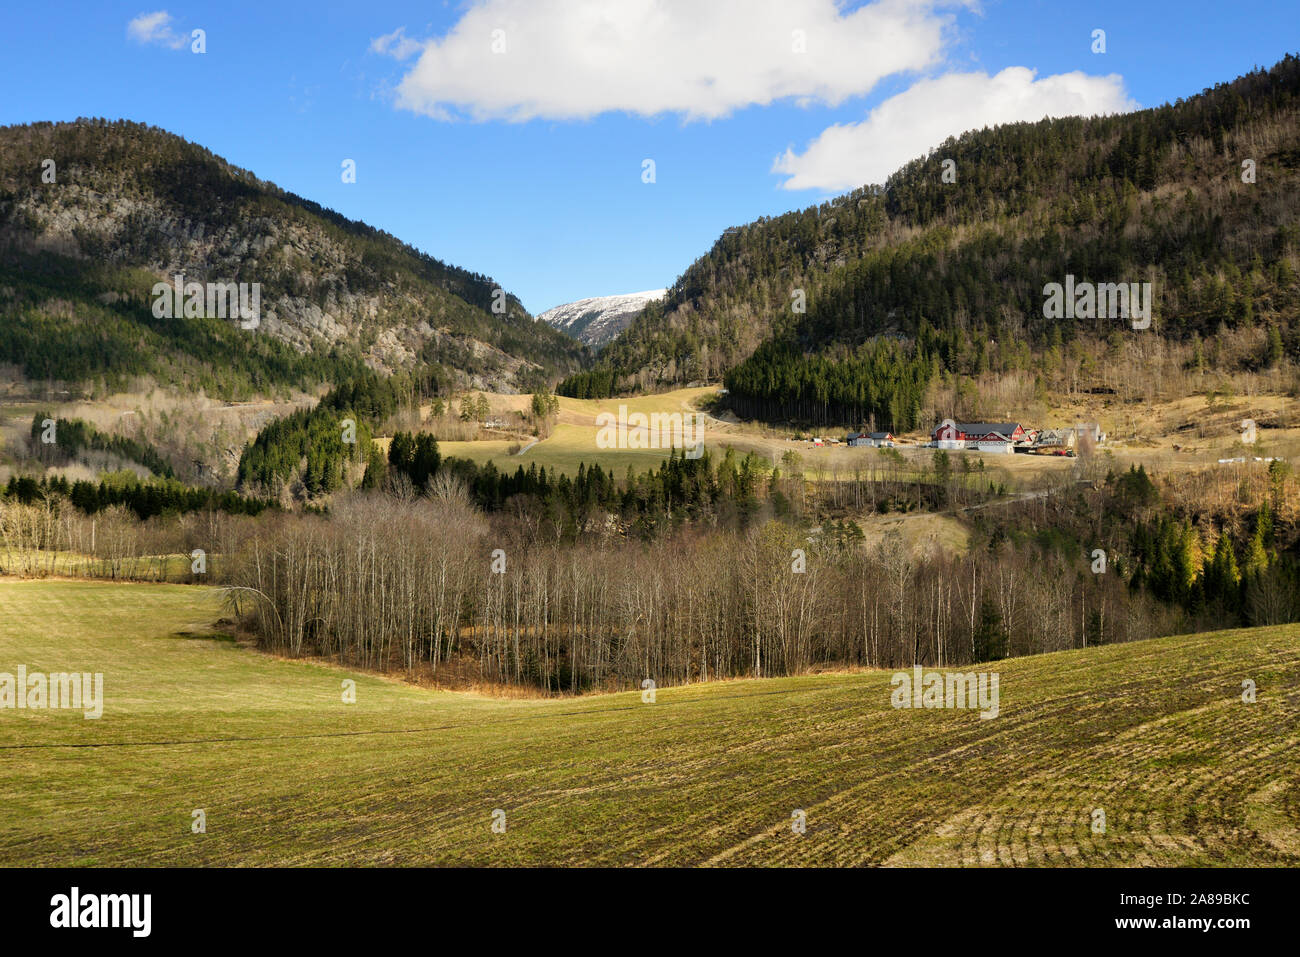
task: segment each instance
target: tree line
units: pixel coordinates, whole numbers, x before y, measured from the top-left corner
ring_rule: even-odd
[[[882,451],[879,470],[847,480],[808,483],[795,456],[773,470],[751,456],[690,459],[675,454],[657,469],[620,480],[596,466],[573,479],[537,468],[508,475],[442,457],[430,439],[404,438],[376,489],[341,494],[327,511],[228,516],[211,505],[190,511],[119,497],[139,487],[13,479],[0,498],[3,570],[25,574],[80,574],[215,581],[231,585],[237,613],[268,649],[282,653],[331,655],[349,664],[531,686],[552,692],[635,686],[646,677],[663,684],[731,676],[791,674],[822,667],[962,666],[1018,655],[1204,629],[1300,620],[1300,565],[1294,509],[1295,480],[1282,462],[1228,483],[1254,504],[1238,515],[1207,516],[1203,488],[1178,498],[1138,466],[1083,485],[1065,481],[1039,500],[1009,501],[970,512],[963,552],[912,549],[893,533],[867,541],[854,520],[872,495],[904,496],[909,488],[928,490],[910,507],[940,508],[972,480],[936,456],[935,468],[909,476]],[[189,572],[191,547],[213,556],[205,579]],[[70,570],[69,553],[87,558]]]
[[[118,473],[97,482],[82,480],[70,481],[63,476],[49,475],[40,478],[12,475],[2,491],[0,499],[19,504],[49,503],[56,508],[63,500],[84,514],[91,515],[119,506],[124,507],[141,519],[216,510],[229,514],[254,516],[276,506],[273,502],[233,491],[190,486],[173,479],[140,480],[131,473]]]
[[[478,680],[567,692],[745,676],[792,674],[818,667],[899,667],[913,664],[960,667],[1020,655],[1199,630],[1300,620],[1300,561],[1294,524],[1282,531],[1274,506],[1295,483],[1280,469],[1268,476],[1273,496],[1247,515],[1244,532],[1223,524],[1207,552],[1178,509],[1140,467],[1082,487],[1066,482],[1049,496],[972,512],[969,547],[962,553],[911,550],[895,533],[866,544],[856,523],[777,507],[794,499],[795,478],[753,483],[753,508],[725,521],[706,509],[692,521],[672,521],[670,499],[690,500],[690,477],[704,478],[699,461],[674,458],[646,483],[617,483],[592,499],[612,503],[657,484],[662,491],[652,535],[603,504],[569,531],[538,471],[496,511],[482,511],[459,476],[439,465],[421,497],[384,490],[346,498],[326,516],[288,516],[237,571],[242,613],[267,647],[280,653],[328,655],[364,667],[471,674]]]
[[[292,517],[258,545],[257,561],[241,563],[236,574],[238,611],[270,651],[289,654],[319,654],[364,667],[418,672],[469,667],[477,680],[563,692],[634,687],[648,678],[661,686],[728,677],[796,674],[817,667],[963,666],[1016,655],[1147,637],[1175,629],[1178,615],[1145,592],[1128,590],[1120,578],[1092,576],[1080,559],[1009,542],[962,557],[912,554],[895,536],[869,549],[846,537],[817,536],[776,520],[705,534],[686,526],[645,543],[621,537],[589,537],[572,544],[543,541],[513,521],[488,521],[464,502],[437,496],[406,503],[371,495],[336,506],[329,517]]]

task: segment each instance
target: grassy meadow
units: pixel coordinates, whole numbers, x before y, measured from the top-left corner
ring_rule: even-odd
[[[0,670],[103,672],[105,708],[99,721],[73,711],[0,709],[0,864],[5,865],[1294,865],[1300,862],[1300,625],[1185,636],[1000,662],[1000,715],[989,720],[964,710],[895,710],[888,672],[842,673],[659,689],[654,704],[635,693],[543,700],[494,698],[432,690],[318,663],[274,659],[235,643],[219,624],[220,592],[195,586],[0,579]],[[190,830],[195,808],[206,811],[206,834]],[[342,681],[356,680],[356,704],[343,703]],[[1256,682],[1258,701],[1242,702],[1242,680]],[[791,828],[794,810],[806,811],[806,833]],[[1098,808],[1105,811],[1105,834],[1090,827]],[[491,829],[496,809],[505,811],[505,833]]]

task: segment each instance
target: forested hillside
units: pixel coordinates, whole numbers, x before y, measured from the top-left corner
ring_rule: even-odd
[[[227,398],[344,379],[366,364],[387,372],[441,364],[464,382],[523,390],[576,368],[582,347],[528,315],[516,298],[500,293],[494,280],[443,263],[379,231],[274,186],[179,137],[142,124],[94,119],[0,128],[0,363],[13,363],[30,379],[62,382],[87,390],[120,389],[142,376],[164,385],[197,388]],[[155,316],[153,285],[180,275],[188,282],[260,284],[261,321],[252,331],[227,318]]]
[[[1072,346],[1141,334],[1186,348],[1201,369],[1263,369],[1300,356],[1300,224],[1300,59],[1291,55],[1269,70],[1257,71],[1186,100],[1121,116],[1048,120],[970,132],[900,169],[883,187],[869,186],[816,207],[728,230],[672,287],[663,303],[652,304],[602,353],[598,364],[562,387],[564,394],[593,394],[699,380],[716,381],[740,366],[728,384],[757,404],[820,401],[828,386],[796,357],[811,353],[846,357],[877,336],[897,340],[904,363],[922,360],[939,373],[961,376],[1024,370],[1049,379],[1077,376],[1080,359]],[[1088,282],[1152,283],[1153,322],[1141,333],[1114,319],[1049,319],[1044,316],[1044,285],[1065,282],[1067,274]],[[911,396],[856,398],[844,392],[858,415],[891,419],[891,406],[914,406]],[[755,368],[740,365],[766,340],[781,340],[784,370],[777,374],[769,351]],[[917,355],[917,337],[929,342],[929,354]]]

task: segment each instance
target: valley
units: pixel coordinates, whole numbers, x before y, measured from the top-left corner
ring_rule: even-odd
[[[386,90],[430,122],[464,118],[445,142],[358,158],[312,157],[310,200],[185,137],[145,122],[96,118],[0,125],[0,792],[0,863],[16,867],[1293,867],[1300,863],[1300,697],[1300,58],[1291,55],[1144,106],[1129,97],[959,130],[888,173],[799,207],[763,186],[724,210],[675,147],[654,161],[650,145],[717,135],[725,110],[702,127],[650,124],[596,174],[575,158],[607,154],[566,138],[566,114],[529,153],[491,138],[500,115],[418,97],[444,41],[423,47],[399,29],[372,40],[367,56],[411,60],[407,80]],[[508,263],[538,312],[500,279],[425,252],[446,245],[467,263]],[[754,167],[803,182],[821,145]],[[707,233],[674,278],[652,249]],[[579,210],[562,186],[571,172],[592,195],[630,190]],[[830,129],[849,138],[901,114],[888,109]],[[69,705],[102,678],[102,714]],[[275,142],[232,140],[242,156],[275,156]],[[1120,82],[1073,72],[1069,95]],[[537,50],[513,29],[491,56]],[[550,275],[556,248],[571,257],[563,284]],[[531,104],[505,116],[525,140]],[[469,76],[478,50],[445,74]],[[388,232],[409,224],[424,247]]]

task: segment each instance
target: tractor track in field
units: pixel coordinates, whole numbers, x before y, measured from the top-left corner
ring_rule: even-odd
[[[414,728],[380,729],[259,736],[255,735],[137,741],[99,742],[48,742],[36,744],[0,744],[0,752],[60,749],[130,748],[139,747],[164,747],[200,744],[238,743],[283,741],[429,733],[452,730],[469,730],[534,721],[540,718],[554,718],[609,714],[639,710],[646,704],[632,704],[593,709],[536,714],[526,714],[508,718],[478,722],[440,725]],[[827,688],[808,688],[804,689],[782,689],[732,695],[710,695],[705,698],[693,698],[675,703],[678,707],[702,701],[708,702],[770,696],[804,695],[824,693]]]

